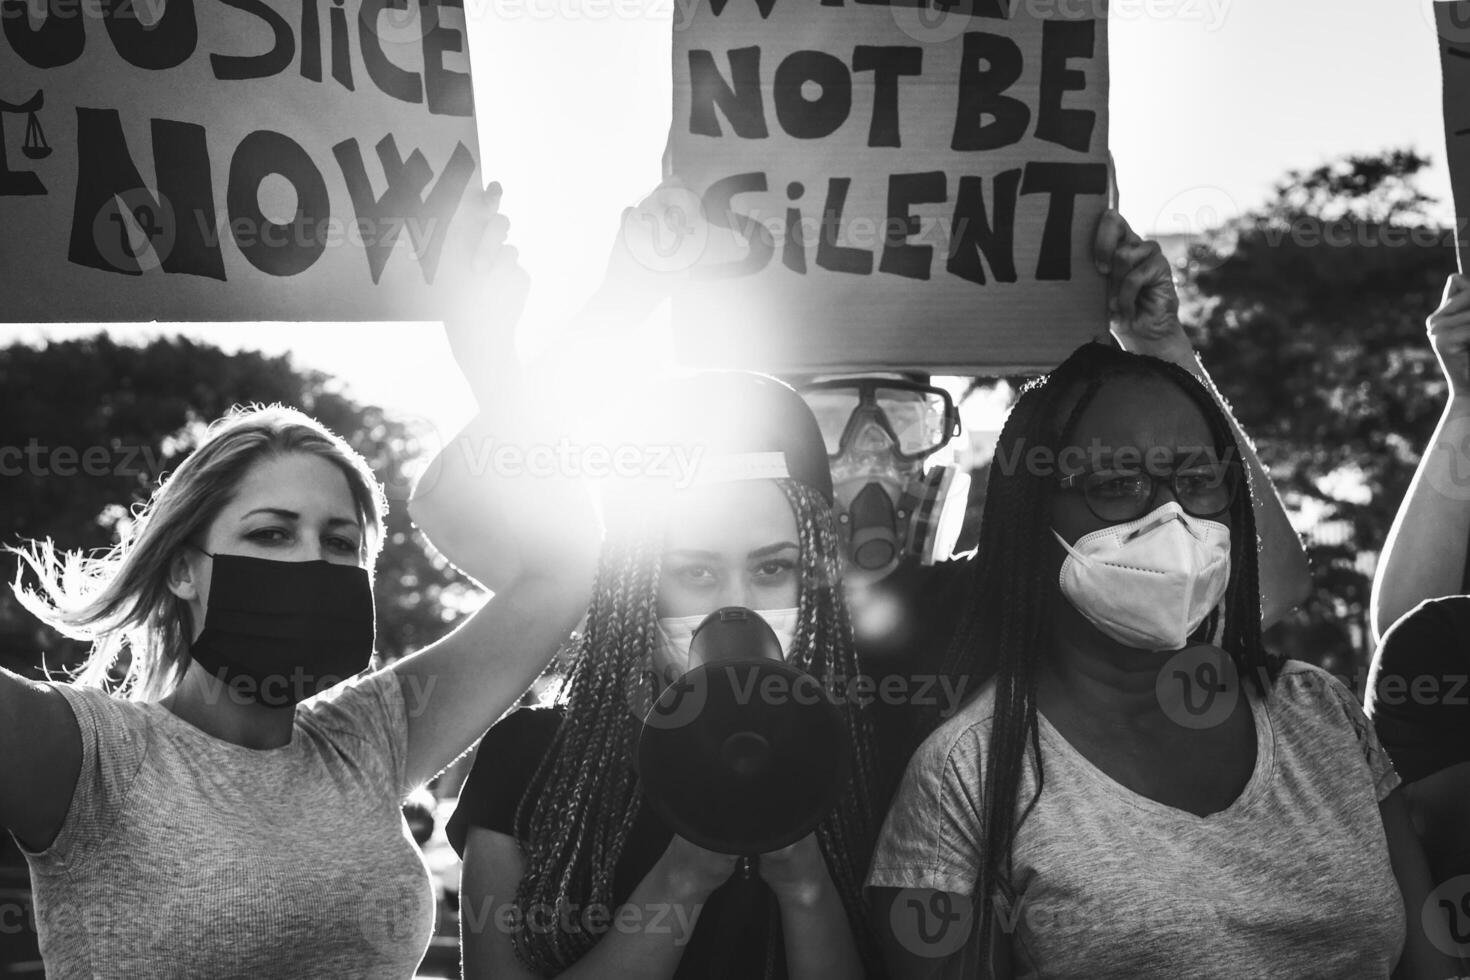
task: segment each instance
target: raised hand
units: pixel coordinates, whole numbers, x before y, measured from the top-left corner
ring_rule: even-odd
[[[1094,246],[1094,258],[1098,271],[1108,277],[1109,312],[1112,319],[1112,331],[1125,351],[1175,360],[1192,355],[1191,345],[1179,319],[1179,302],[1171,267],[1158,243],[1138,236],[1117,211],[1109,209],[1100,219]]]
[[[1427,331],[1444,375],[1449,385],[1451,398],[1470,396],[1470,278],[1455,272],[1447,279],[1441,305],[1426,319]]]
[[[529,277],[519,263],[518,251],[507,243],[509,220],[500,212],[501,186],[493,182],[469,207],[470,227],[481,229],[478,241],[466,245],[474,250],[469,266],[470,278],[456,298],[453,312],[445,321],[447,337],[454,356],[483,409],[488,405],[487,398],[505,386],[508,377],[516,374],[515,332],[529,292]]]

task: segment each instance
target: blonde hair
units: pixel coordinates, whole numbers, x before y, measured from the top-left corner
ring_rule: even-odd
[[[170,567],[183,546],[196,544],[251,470],[261,460],[299,453],[315,455],[335,465],[346,478],[364,529],[367,562],[370,570],[381,547],[387,504],[382,488],[364,459],[344,440],[304,413],[281,405],[236,407],[210,426],[202,443],[159,485],[114,546],[100,555],[59,551],[49,539],[9,549],[23,560],[11,587],[20,602],[33,614],[66,636],[92,642],[91,652],[70,679],[83,686],[104,687],[126,650],[129,659],[117,693],[135,700],[153,700],[168,694],[187,671],[193,624],[188,604],[169,590]],[[40,589],[32,592],[21,584],[27,566],[39,577]]]

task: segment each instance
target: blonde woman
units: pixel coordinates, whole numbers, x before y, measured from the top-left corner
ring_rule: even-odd
[[[31,611],[61,631],[94,640],[92,656],[74,683],[30,683],[0,670],[0,825],[16,836],[31,866],[42,955],[52,977],[411,977],[432,934],[433,903],[428,874],[403,825],[400,800],[466,750],[539,673],[587,605],[596,557],[596,525],[578,496],[469,473],[453,454],[414,500],[414,517],[496,597],[449,636],[383,670],[368,671],[373,648],[372,570],[381,545],[385,498],[363,459],[338,437],[299,412],[274,407],[237,412],[213,425],[205,441],[163,482],[123,541],[103,559],[61,554],[42,544],[22,553],[40,588],[18,589]],[[504,417],[496,408],[480,418],[473,432],[505,436]],[[126,680],[110,694],[102,682],[126,651]]]

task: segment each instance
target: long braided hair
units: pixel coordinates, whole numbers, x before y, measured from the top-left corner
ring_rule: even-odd
[[[613,875],[643,798],[632,765],[641,717],[662,690],[649,658],[657,642],[657,596],[663,536],[657,518],[646,513],[609,529],[584,630],[570,670],[556,698],[565,708],[563,721],[518,806],[514,825],[527,862],[515,896],[519,914],[513,938],[518,957],[530,968],[550,976],[565,970],[589,951],[599,937],[582,930],[535,927],[531,911],[582,906],[613,909]],[[799,529],[800,573],[797,628],[788,662],[813,676],[829,690],[844,690],[859,671],[841,582],[842,560],[830,506],[820,492],[790,479],[776,480],[791,506]],[[848,698],[842,704],[852,745],[852,776],[837,806],[815,833],[869,972],[877,972],[878,955],[870,937],[862,887],[873,834],[874,769],[871,728],[865,711]],[[767,958],[766,976],[772,975],[776,957],[774,949]]]
[[[991,953],[995,891],[1011,894],[1011,850],[1017,830],[1040,797],[1043,782],[1036,707],[1037,684],[1043,651],[1049,640],[1047,608],[1059,589],[1055,561],[1046,547],[1055,474],[1015,463],[1034,447],[1045,447],[1053,459],[1068,443],[1083,412],[1104,385],[1160,378],[1181,390],[1204,415],[1220,458],[1238,460],[1239,452],[1228,419],[1202,382],[1178,365],[1093,342],[1079,348],[1049,375],[1034,380],[1022,390],[1001,431],[988,484],[978,555],[970,571],[969,601],[944,660],[948,674],[970,673],[979,681],[995,678],[994,712],[983,779],[983,847],[974,901],[984,956]],[[1258,543],[1252,505],[1253,488],[1243,481],[1248,492],[1237,493],[1231,505],[1231,571],[1224,599],[1190,638],[1215,643],[1227,651],[1240,675],[1248,677],[1262,695],[1280,671],[1280,660],[1267,653],[1262,642],[1257,556]],[[1017,815],[1027,745],[1035,765],[1035,792]]]

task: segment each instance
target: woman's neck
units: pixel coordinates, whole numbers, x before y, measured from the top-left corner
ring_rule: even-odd
[[[192,664],[174,691],[159,702],[177,717],[215,738],[250,749],[265,750],[283,747],[291,742],[294,722],[294,707],[274,708],[244,700],[230,691],[223,683],[196,664]]]
[[[1082,716],[1130,727],[1166,719],[1157,692],[1159,673],[1176,651],[1148,651],[1127,647],[1096,631],[1064,597],[1056,596],[1053,605],[1051,635],[1038,681],[1038,705],[1044,712],[1048,704],[1082,712]]]

